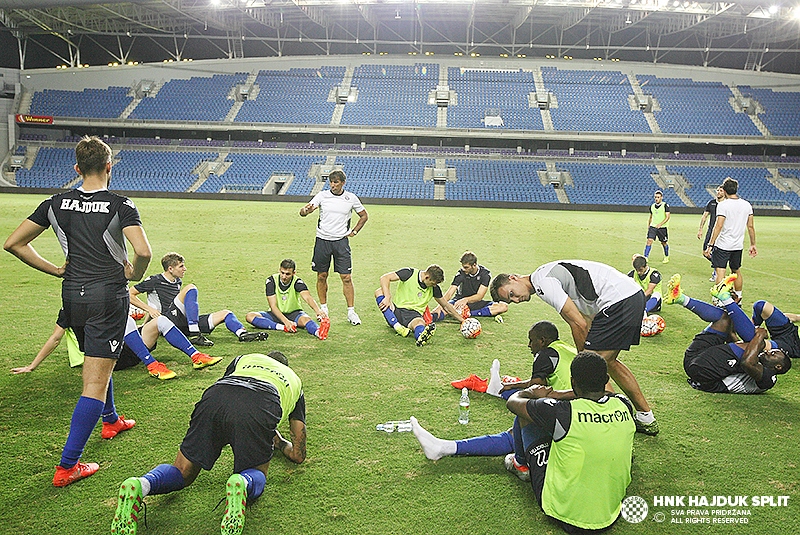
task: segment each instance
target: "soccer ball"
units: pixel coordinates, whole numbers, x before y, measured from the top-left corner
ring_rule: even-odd
[[[463,336],[468,339],[472,339],[477,337],[481,332],[481,325],[479,321],[475,318],[469,318],[462,322],[460,327],[460,331]]]
[[[662,332],[665,328],[665,322],[663,318],[656,314],[644,317],[641,328],[641,335],[646,337],[653,336]]]
[[[129,315],[135,320],[139,320],[145,317],[145,312],[131,304],[130,306],[129,304]]]

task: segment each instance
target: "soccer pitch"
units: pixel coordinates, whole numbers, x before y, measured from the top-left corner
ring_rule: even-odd
[[[179,374],[165,383],[148,376],[142,365],[113,374],[117,411],[137,421],[136,427],[106,442],[95,429],[82,459],[101,463],[99,473],[60,490],[51,484],[81,385],[80,370],[68,368],[65,344],[31,374],[11,375],[10,368],[28,364],[51,333],[60,305],[60,281],[27,267],[7,252],[0,256],[0,361],[5,369],[0,384],[3,496],[0,520],[4,533],[108,533],[120,481],[174,459],[195,402],[236,354],[282,350],[303,382],[307,402],[308,460],[297,466],[275,453],[263,496],[247,510],[244,534],[480,534],[500,531],[563,533],[539,510],[530,487],[505,471],[501,457],[448,457],[434,463],[426,459],[412,433],[376,432],[376,423],[413,417],[439,438],[458,439],[506,430],[514,420],[501,399],[471,392],[470,424],[457,423],[459,392],[448,383],[474,373],[486,378],[493,358],[501,360],[501,373],[529,378],[532,358],[526,346],[528,327],[541,318],[555,322],[564,340],[572,342],[567,324],[540,299],[510,307],[503,325],[483,318],[483,333],[475,340],[462,339],[455,322],[443,322],[428,345],[420,349],[388,328],[372,297],[381,274],[404,267],[424,268],[434,262],[445,268],[445,289],[458,268],[460,254],[471,249],[490,271],[528,274],[547,260],[578,258],[602,261],[628,273],[632,254],[643,251],[648,213],[615,213],[369,205],[364,202],[371,219],[352,242],[356,306],[363,324],[347,325],[339,277],[331,272],[328,297],[332,323],[328,340],[322,342],[302,331],[295,334],[271,332],[269,341],[241,344],[221,325],[213,332],[210,355],[226,357],[218,366],[194,371],[188,358],[161,340],[153,355]],[[800,522],[798,471],[800,416],[800,361],[767,393],[753,396],[709,394],[690,389],[682,367],[683,351],[705,324],[682,306],[663,307],[666,330],[622,354],[652,405],[662,432],[656,437],[635,435],[632,481],[627,494],[643,497],[651,507],[647,519],[635,525],[620,519],[610,533],[725,533],[795,533]],[[147,275],[161,272],[159,258],[171,250],[185,255],[188,271],[183,281],[198,284],[201,313],[229,308],[242,320],[247,312],[267,308],[263,282],[284,258],[292,258],[316,298],[315,279],[309,267],[317,216],[299,217],[302,204],[134,198],[154,253]],[[745,312],[756,299],[767,299],[785,311],[800,312],[800,254],[796,245],[800,218],[755,217],[759,256],[743,260]],[[179,493],[147,497],[147,527],[140,521],[139,534],[218,534],[226,479],[232,470],[232,453],[226,448],[213,470]],[[661,265],[662,247],[654,243],[651,261],[666,279],[679,271],[686,295],[708,300],[710,265],[702,256],[696,234],[702,208],[693,215],[674,214],[669,222],[671,263]],[[1,194],[3,240],[33,211],[44,196]],[[788,506],[690,507],[690,497],[743,496],[788,496]],[[49,229],[33,243],[39,253],[57,264],[63,257],[55,236]],[[654,506],[654,496],[684,497],[685,506]],[[737,510],[733,523],[712,523],[720,510]]]

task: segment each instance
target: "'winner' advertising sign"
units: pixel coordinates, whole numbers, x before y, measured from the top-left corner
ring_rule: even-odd
[[[44,116],[26,115],[16,114],[16,122],[23,124],[53,124],[53,117],[48,116]]]

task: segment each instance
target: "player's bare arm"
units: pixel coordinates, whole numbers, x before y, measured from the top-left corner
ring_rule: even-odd
[[[589,324],[586,318],[582,315],[573,301],[568,298],[561,310],[560,315],[570,326],[575,346],[579,351],[583,349],[589,329]]]
[[[314,211],[317,207],[311,203],[309,203],[302,207],[299,213],[301,217],[304,217],[308,215]]]
[[[62,277],[66,266],[66,262],[63,266],[58,266],[40,256],[30,243],[46,229],[26,218],[19,226],[8,238],[4,245],[4,249],[12,254],[28,265],[47,274],[57,277]]]
[[[356,224],[352,230],[348,235],[348,237],[353,237],[358,234],[363,227],[366,223],[368,219],[368,215],[366,210],[362,210],[361,212],[356,212],[359,217],[359,219]]]
[[[742,369],[756,381],[762,380],[764,367],[759,360],[760,353],[763,352],[766,346],[765,338],[768,336],[768,330],[762,327],[758,327],[752,340],[747,345],[740,362]]]
[[[135,225],[124,227],[123,233],[134,249],[134,258],[130,265],[130,269],[126,265],[125,275],[128,280],[138,281],[142,279],[148,266],[152,256],[152,251],[144,230],[141,226]]]

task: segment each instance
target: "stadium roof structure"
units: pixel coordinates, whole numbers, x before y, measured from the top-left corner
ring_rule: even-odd
[[[299,55],[392,54],[504,57],[547,57],[636,61],[800,73],[800,6],[755,0],[717,2],[682,0],[303,0],[105,0],[0,0],[0,23],[7,43],[16,38],[18,54],[9,45],[2,57],[8,67],[35,68],[116,62],[228,58]]]

